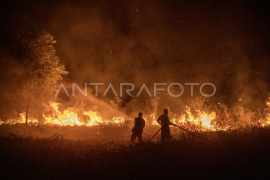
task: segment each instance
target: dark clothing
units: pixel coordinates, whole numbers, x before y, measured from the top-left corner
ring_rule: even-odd
[[[143,142],[142,137],[143,128],[145,127],[145,120],[142,118],[140,117],[136,117],[134,121],[135,125],[132,130],[132,133],[133,131],[131,138],[131,140],[133,143],[136,138],[137,136],[138,138],[138,142],[141,143]]]
[[[160,116],[159,117],[157,121],[161,126],[161,141],[163,142],[167,140],[171,140],[169,139],[171,138],[169,125],[173,125],[174,124],[170,122],[168,115],[164,114],[163,114]]]
[[[141,130],[142,131],[145,126],[145,120],[143,118],[139,117],[137,117],[136,119],[135,117],[134,124],[135,124],[134,129],[139,130]]]
[[[132,136],[131,137],[131,141],[134,142],[136,138],[137,137],[138,137],[138,141],[139,143],[143,143],[142,136],[142,132],[143,131],[139,132],[133,130]]]

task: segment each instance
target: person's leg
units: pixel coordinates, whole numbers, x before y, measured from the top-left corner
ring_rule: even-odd
[[[162,129],[161,132],[161,142],[164,142],[166,138],[166,135],[164,131]]]
[[[168,129],[166,129],[164,133],[164,141],[170,141],[170,130]]]
[[[171,138],[170,129],[168,129],[168,139],[170,142]]]
[[[131,141],[134,142],[136,138],[136,136],[137,136],[135,132],[133,132],[131,136]]]
[[[138,136],[138,141],[139,143],[143,143],[142,137],[142,133],[139,133]]]

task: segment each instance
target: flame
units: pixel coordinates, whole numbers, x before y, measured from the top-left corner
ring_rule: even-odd
[[[59,103],[52,102],[49,106],[53,108],[53,116],[47,116],[43,115],[44,119],[46,120],[44,124],[56,124],[62,126],[82,126],[82,125],[86,126],[90,126],[102,124],[104,125],[108,124],[112,124],[119,125],[123,123],[125,118],[121,117],[113,117],[112,120],[103,120],[98,114],[96,110],[92,111],[91,110],[83,112],[83,118],[79,118],[78,114],[73,110],[70,108],[67,109],[63,112],[59,111]]]
[[[59,109],[59,103],[53,102],[51,102],[49,106],[44,105],[48,111],[49,109],[51,114],[47,115],[43,114],[44,122],[44,124],[50,125],[69,126],[83,126],[81,125],[88,126],[98,125],[100,124],[105,125],[109,124],[118,125],[122,124],[125,121],[123,117],[113,117],[112,120],[107,120],[109,119],[104,120],[99,116],[97,111],[95,110],[91,111],[91,110],[82,112],[83,116],[79,119],[78,113],[72,108],[68,108],[62,112]],[[9,125],[17,124],[21,124],[25,123],[25,119],[26,113],[24,112],[25,113],[21,113],[18,119],[9,119],[6,121],[2,121],[0,118],[0,125],[5,124],[11,124]],[[28,118],[28,125],[34,125],[36,126],[40,124],[39,120],[35,119]]]
[[[54,111],[52,116],[47,116],[43,115],[43,116],[46,121],[45,120],[44,124],[55,124],[63,126],[68,125],[72,126],[77,125],[84,125],[79,120],[77,113],[74,112],[69,109],[65,110],[62,114],[58,109],[59,109],[59,103],[52,102],[51,104],[50,102],[50,107],[52,107]]]
[[[186,106],[184,113],[179,114],[171,113],[169,114],[171,122],[172,122],[190,131],[226,131],[230,129],[246,128],[251,127],[265,127],[270,126],[270,97],[268,102],[266,102],[267,107],[264,112],[263,116],[255,117],[255,113],[243,108],[242,106],[237,106],[231,109],[227,109],[227,106],[220,105],[220,109],[216,111],[210,111],[205,108],[200,108],[196,109]],[[71,107],[61,111],[59,109],[60,104],[55,102],[51,102],[48,106],[44,105],[48,113],[43,115],[43,119],[41,123],[36,119],[28,118],[28,124],[36,126],[42,124],[52,125],[67,126],[83,126],[106,125],[108,124],[119,125],[123,124],[125,121],[124,117],[114,117],[111,119],[105,119],[100,116],[95,107],[91,110],[85,111],[74,108],[76,107]],[[0,119],[0,125],[5,124],[18,124],[25,123],[26,119],[26,112],[19,114],[19,119],[9,119],[4,121]],[[144,118],[148,121],[153,125],[159,125],[156,120],[158,116],[154,113],[147,117],[150,119]]]
[[[181,115],[180,117],[176,118],[172,118],[171,121],[172,122],[186,128],[190,130],[201,130],[205,131],[210,130],[216,130],[215,126],[215,122],[213,121],[216,117],[216,113],[214,112],[208,114],[205,112],[198,110],[196,110],[196,112],[197,116],[193,115],[190,110],[190,106],[186,106],[186,115]],[[156,122],[155,114],[151,114],[149,118],[153,118],[152,125],[159,125],[157,121]]]
[[[13,125],[16,124],[21,124],[25,123],[26,119],[26,113],[24,112],[25,113],[21,113],[20,112],[19,117],[18,119],[9,119],[6,121],[4,121],[0,120],[0,125],[5,124]],[[39,121],[36,119],[28,119],[28,123],[29,125],[33,125],[35,126],[39,125]]]
[[[268,111],[265,113],[265,118],[262,118],[258,120],[262,127],[265,127],[270,125],[270,115],[269,111],[270,107],[270,102],[269,100],[267,103],[266,101],[267,108],[264,110]],[[270,96],[269,99],[270,100]]]
[[[54,124],[62,126],[76,126],[74,125],[81,126],[81,125],[90,126],[102,124],[116,124],[118,125],[124,122],[124,118],[122,117],[113,117],[112,120],[104,120],[100,117],[96,111],[91,111],[91,110],[83,112],[84,118],[79,119],[78,115],[75,111],[70,108],[67,109],[63,111],[64,112],[59,111],[59,103],[52,102],[49,106],[53,108],[53,116],[47,116],[43,115],[44,119],[46,120],[44,124]]]
[[[156,115],[154,114],[152,114],[148,117],[150,117],[152,121],[152,125],[159,125],[156,119]]]
[[[189,106],[186,106],[186,110],[185,114],[183,114],[178,118],[174,118],[173,117],[172,122],[186,128],[190,130],[198,130],[205,131],[212,130],[216,130],[215,122],[214,121],[216,117],[216,113],[214,112],[209,113],[211,114],[207,114],[206,112],[199,110],[194,111],[197,113],[193,114],[192,114]]]

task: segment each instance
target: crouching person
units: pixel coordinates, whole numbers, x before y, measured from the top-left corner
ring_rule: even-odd
[[[138,137],[138,141],[139,143],[143,143],[142,136],[143,129],[145,126],[145,121],[142,117],[143,114],[140,111],[139,116],[140,117],[135,118],[134,123],[135,124],[133,128],[132,127],[132,132],[133,132],[131,137],[131,141],[134,142],[136,138],[137,137]]]

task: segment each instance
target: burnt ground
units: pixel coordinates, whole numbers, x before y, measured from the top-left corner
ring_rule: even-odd
[[[98,131],[100,136],[105,132],[113,133],[116,135],[104,139],[93,136],[92,138],[76,139],[67,138],[59,133],[55,133],[50,136],[45,136],[31,135],[16,131],[19,129],[32,129],[32,132],[39,127],[1,126],[0,153],[1,179],[242,179],[246,178],[259,179],[266,179],[270,177],[269,172],[270,164],[270,130],[257,128],[223,132],[214,132],[186,134],[182,134],[175,132],[172,133],[173,137],[172,141],[165,143],[159,141],[160,133],[151,143],[145,134],[144,144],[134,144],[128,141],[129,136],[125,140],[113,140],[113,137],[120,137],[120,135],[129,135],[129,131],[127,127],[103,127],[103,131]],[[75,130],[83,134],[87,130],[92,130],[93,135],[96,127],[66,127],[68,131]],[[147,131],[150,138],[159,127],[153,127],[152,131]],[[55,132],[48,127],[41,127],[50,133]],[[4,134],[4,129],[11,131]],[[55,130],[56,127],[50,127]]]

